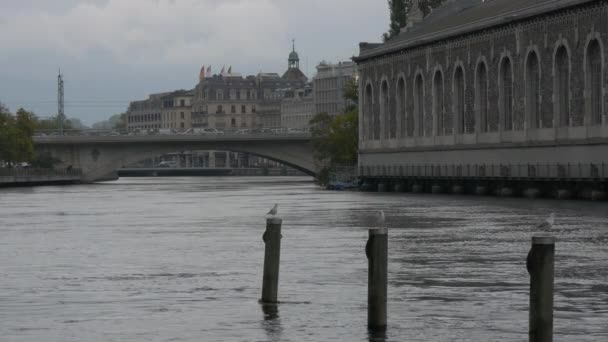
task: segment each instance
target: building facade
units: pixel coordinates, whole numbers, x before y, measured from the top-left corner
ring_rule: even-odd
[[[192,128],[192,116],[191,118],[192,107],[193,91],[178,90],[162,97],[161,122],[161,128],[166,129],[172,129],[178,131],[184,131]]]
[[[287,71],[281,76],[276,73],[260,73],[256,76],[251,75],[243,78],[240,74],[226,73],[201,78],[195,89],[192,109],[193,113],[193,127],[205,127],[223,129],[272,127],[281,127],[281,101],[285,90],[303,88],[307,81],[306,77],[299,68],[299,57],[294,47],[293,51],[289,54]]]
[[[357,105],[349,100],[345,99],[344,94],[344,90],[346,83],[356,78],[357,74],[357,64],[348,61],[331,64],[326,62],[322,62],[316,67],[317,73],[313,80],[313,84],[315,108],[315,113],[327,113],[333,116],[343,114],[346,108],[351,105]]]
[[[236,74],[228,74],[224,75],[215,75],[202,79],[195,89],[192,107],[193,127],[214,128],[222,130],[228,129],[251,128],[256,126],[256,115],[258,103],[258,89],[256,85],[256,78],[252,76],[244,78],[240,75]]]
[[[404,168],[453,166],[456,174],[466,171],[485,176],[490,164],[496,165],[502,175],[513,175],[516,165],[529,165],[525,169],[526,174],[535,176],[538,170],[535,165],[554,165],[547,172],[557,175],[570,174],[570,165],[579,163],[580,173],[592,175],[599,173],[598,165],[608,161],[608,117],[606,113],[606,48],[608,41],[608,3],[604,1],[574,0],[492,0],[462,0],[448,2],[420,22],[403,30],[400,35],[383,44],[361,43],[361,54],[354,59],[358,64],[360,79],[360,173],[372,177],[388,174],[403,173]]]
[[[162,128],[163,123],[162,118],[162,98],[169,94],[167,93],[151,94],[148,99],[140,101],[134,101],[130,103],[127,112],[127,130],[131,132],[138,130],[156,130]]]
[[[309,123],[315,114],[315,106],[312,89],[309,85],[306,88],[293,90],[286,93],[281,102],[281,121],[282,127],[297,129],[305,129],[309,128]]]

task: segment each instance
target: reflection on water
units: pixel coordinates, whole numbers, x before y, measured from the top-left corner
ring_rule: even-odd
[[[556,212],[556,255],[555,334],[558,341],[608,341],[606,321],[608,314],[608,227],[608,206],[602,203],[402,194],[389,194],[319,191],[307,178],[133,178],[105,184],[62,187],[3,189],[0,193],[0,328],[3,341],[382,341],[522,341],[527,339],[528,275],[524,265],[535,223]],[[364,250],[368,227],[373,224],[373,212],[384,209],[389,230],[389,275],[388,328],[386,336],[369,335],[366,328],[367,266]],[[264,246],[260,238],[265,226],[264,215],[274,203],[279,203],[279,215],[284,219],[278,306],[268,307],[258,304],[261,288]]]

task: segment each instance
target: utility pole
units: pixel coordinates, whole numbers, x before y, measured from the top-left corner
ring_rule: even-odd
[[[64,111],[64,83],[62,75],[60,70],[59,69],[58,80],[58,110],[57,119],[59,127],[60,134],[63,135],[64,129],[65,114]]]

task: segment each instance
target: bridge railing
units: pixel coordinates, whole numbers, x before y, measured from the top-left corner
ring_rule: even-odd
[[[360,166],[359,175],[365,177],[382,177],[433,178],[470,178],[493,179],[497,178],[514,179],[558,179],[567,180],[590,179],[608,179],[608,163],[566,163],[544,164],[535,164],[453,164],[449,165],[441,164],[409,165],[382,165]]]
[[[0,177],[32,177],[37,176],[60,177],[80,177],[83,172],[79,169],[50,169],[28,168],[0,168]]]
[[[210,132],[200,132],[189,130],[177,131],[167,132],[169,133],[154,131],[141,131],[135,132],[108,130],[89,129],[71,130],[66,130],[62,131],[56,130],[39,130],[34,133],[34,136],[43,137],[66,136],[182,136],[186,135],[191,136],[203,136],[226,135],[249,135],[253,136],[260,135],[278,135],[282,136],[299,135],[310,135],[309,131],[305,130],[267,129],[254,130],[232,129]]]

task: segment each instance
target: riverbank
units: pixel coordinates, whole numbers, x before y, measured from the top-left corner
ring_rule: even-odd
[[[0,169],[0,187],[40,186],[43,185],[56,185],[79,184],[81,181],[81,174],[79,170],[64,170],[42,169]]]
[[[124,168],[117,171],[119,177],[173,177],[196,176],[255,176],[307,176],[298,170],[281,168]]]

